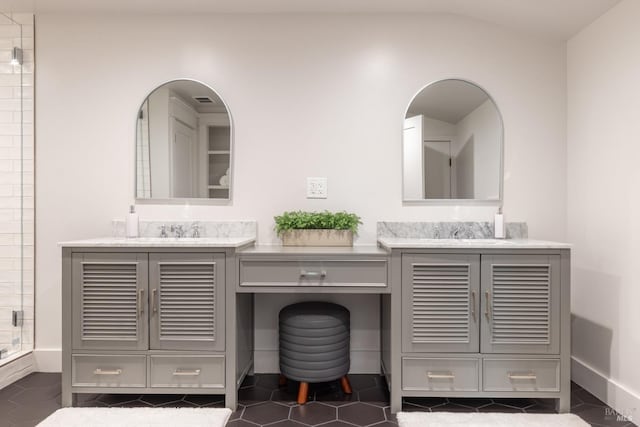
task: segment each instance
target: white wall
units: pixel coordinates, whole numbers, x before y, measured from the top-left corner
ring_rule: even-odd
[[[463,147],[457,154],[453,163],[452,183],[455,189],[452,193],[454,198],[474,198],[475,179],[474,178],[476,166],[474,161],[476,157],[475,155],[476,147],[473,135],[470,135]]]
[[[568,42],[568,240],[574,243],[572,289],[574,378],[603,400],[625,414],[635,407],[634,422],[640,417],[640,352],[640,284],[637,259],[640,255],[640,123],[640,30],[640,1],[625,0]]]
[[[491,100],[487,100],[455,125],[457,146],[455,151],[457,156],[465,143],[473,136],[474,146],[473,156],[474,166],[473,170],[474,196],[479,199],[499,199],[500,147],[499,142],[501,138],[501,123],[494,104]]]
[[[194,78],[212,86],[228,103],[235,124],[234,200],[230,206],[138,206],[141,219],[183,217],[218,219],[257,219],[260,243],[274,242],[273,216],[287,209],[344,209],[361,214],[364,222],[357,243],[374,243],[377,220],[491,220],[496,206],[403,206],[401,200],[401,146],[404,112],[413,95],[428,82],[459,76],[478,83],[493,96],[505,119],[505,212],[508,220],[528,221],[532,237],[563,240],[565,236],[565,61],[563,45],[531,38],[481,22],[454,16],[399,15],[354,15],[136,16],[44,15],[37,15],[37,132],[38,136],[37,171],[37,347],[52,350],[60,347],[60,252],[57,241],[110,234],[110,219],[124,216],[134,194],[134,142],[136,113],[144,97],[161,82],[181,77]],[[328,176],[328,200],[306,200],[305,195],[306,176]]]

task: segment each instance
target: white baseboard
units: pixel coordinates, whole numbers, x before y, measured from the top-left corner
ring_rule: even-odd
[[[571,370],[571,374],[572,380],[622,415],[637,425],[640,420],[640,394],[633,392],[622,385],[611,379],[591,366],[575,357],[572,357]]]
[[[36,363],[36,368],[38,372],[61,372],[61,368],[62,356],[61,349],[42,349],[36,348],[33,352],[35,357]]]
[[[27,353],[29,354],[21,355],[16,355],[15,359],[8,361],[0,367],[0,389],[1,389],[18,380],[36,371],[36,365],[34,356],[32,352]]]
[[[380,374],[380,351],[352,350],[350,354],[351,360],[351,364],[349,373],[354,374]],[[254,350],[254,373],[279,373],[279,363],[278,350]]]

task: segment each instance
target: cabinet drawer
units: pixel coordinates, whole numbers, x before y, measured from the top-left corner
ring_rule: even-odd
[[[347,286],[370,287],[386,287],[387,281],[387,260],[315,260],[311,261],[301,260],[242,260],[240,270],[240,286],[315,286],[332,287]]]
[[[404,357],[402,364],[402,390],[440,391],[479,391],[479,359],[446,359],[424,358],[414,358]]]
[[[169,356],[155,355],[150,357],[150,383],[151,387],[168,387],[225,388],[225,361],[224,356]]]
[[[81,387],[146,387],[146,356],[141,355],[72,355],[72,386]]]
[[[560,360],[556,359],[484,359],[483,364],[483,391],[559,391]]]

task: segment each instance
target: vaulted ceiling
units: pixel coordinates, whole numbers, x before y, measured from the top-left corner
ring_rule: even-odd
[[[19,12],[50,13],[67,13],[71,12],[92,13],[144,13],[161,14],[224,13],[441,13],[461,15],[540,36],[558,40],[566,40],[619,2],[621,0],[179,0],[0,0],[0,11],[6,13]]]

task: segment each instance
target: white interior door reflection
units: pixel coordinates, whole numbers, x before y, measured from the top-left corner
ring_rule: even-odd
[[[172,175],[171,182],[170,197],[179,198],[185,198],[192,197],[196,183],[194,183],[195,176],[191,173],[195,169],[198,144],[195,130],[177,120],[173,119],[172,124],[173,133],[172,138],[171,161],[172,167],[169,169]]]

